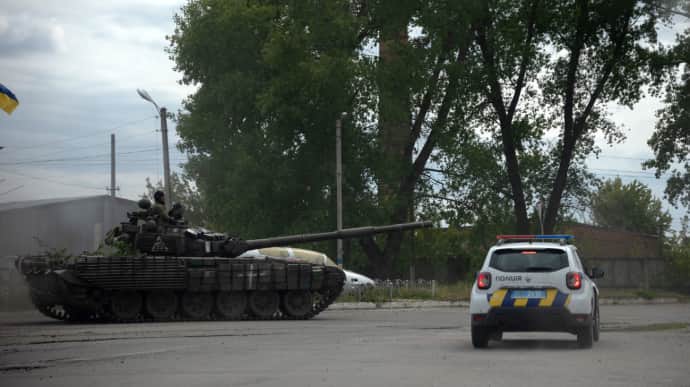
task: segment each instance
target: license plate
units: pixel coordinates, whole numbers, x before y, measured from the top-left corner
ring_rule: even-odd
[[[546,298],[546,292],[543,290],[513,290],[511,293],[511,298],[516,299],[522,298],[537,299],[541,299]]]

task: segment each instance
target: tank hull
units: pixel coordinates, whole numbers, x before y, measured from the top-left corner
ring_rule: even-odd
[[[334,265],[316,264],[288,257],[236,257],[100,256],[84,256],[71,257],[67,263],[57,265],[47,264],[49,257],[31,257],[19,261],[18,267],[26,277],[33,303],[40,312],[52,318],[69,321],[131,322],[136,321],[269,319],[309,319],[326,309],[341,293],[345,278],[344,272]]]

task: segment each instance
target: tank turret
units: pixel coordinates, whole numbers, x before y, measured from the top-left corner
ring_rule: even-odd
[[[172,220],[164,222],[154,219],[144,211],[129,214],[130,221],[121,224],[121,240],[133,243],[133,247],[141,252],[154,255],[197,256],[213,256],[236,257],[248,250],[269,247],[276,247],[294,244],[341,239],[359,238],[377,234],[397,232],[432,226],[432,222],[426,221],[405,223],[374,227],[374,226],[351,228],[328,232],[303,234],[247,240],[212,231],[199,227],[189,227],[184,220]]]

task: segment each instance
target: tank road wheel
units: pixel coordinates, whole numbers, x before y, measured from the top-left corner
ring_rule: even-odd
[[[267,319],[272,317],[278,309],[279,303],[279,295],[273,291],[254,291],[249,295],[248,304],[250,310],[254,316],[260,319]]]
[[[176,294],[171,291],[152,291],[146,294],[145,307],[147,314],[155,320],[170,320],[176,312],[178,303]]]
[[[62,306],[58,305],[41,304],[35,303],[35,307],[43,314],[48,317],[59,320],[67,320],[67,314]]]
[[[241,318],[245,311],[247,306],[247,298],[244,292],[218,292],[216,296],[215,307],[216,312],[223,318],[228,319],[237,319]]]
[[[213,307],[213,298],[210,292],[185,292],[182,297],[181,304],[181,309],[184,315],[189,318],[198,320],[201,319],[207,319]]]
[[[311,291],[288,291],[283,295],[282,304],[282,310],[289,316],[295,318],[305,318],[309,316],[312,311],[313,304]]]
[[[110,304],[111,312],[117,320],[124,321],[131,321],[136,319],[141,311],[143,302],[140,293],[133,291],[123,291],[114,293],[111,297]]]

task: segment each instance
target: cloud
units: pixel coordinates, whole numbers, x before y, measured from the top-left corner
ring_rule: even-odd
[[[6,17],[2,15],[0,15],[0,36],[4,36],[4,35],[9,27],[9,23]]]
[[[0,52],[7,56],[17,56],[31,54],[42,54],[48,52],[66,52],[64,28],[54,19],[45,19],[35,18],[25,12],[14,16],[10,19],[5,16],[0,15]]]
[[[65,33],[63,27],[59,25],[55,24],[50,26],[50,37],[54,48],[59,52],[63,53],[67,51],[65,40]]]

